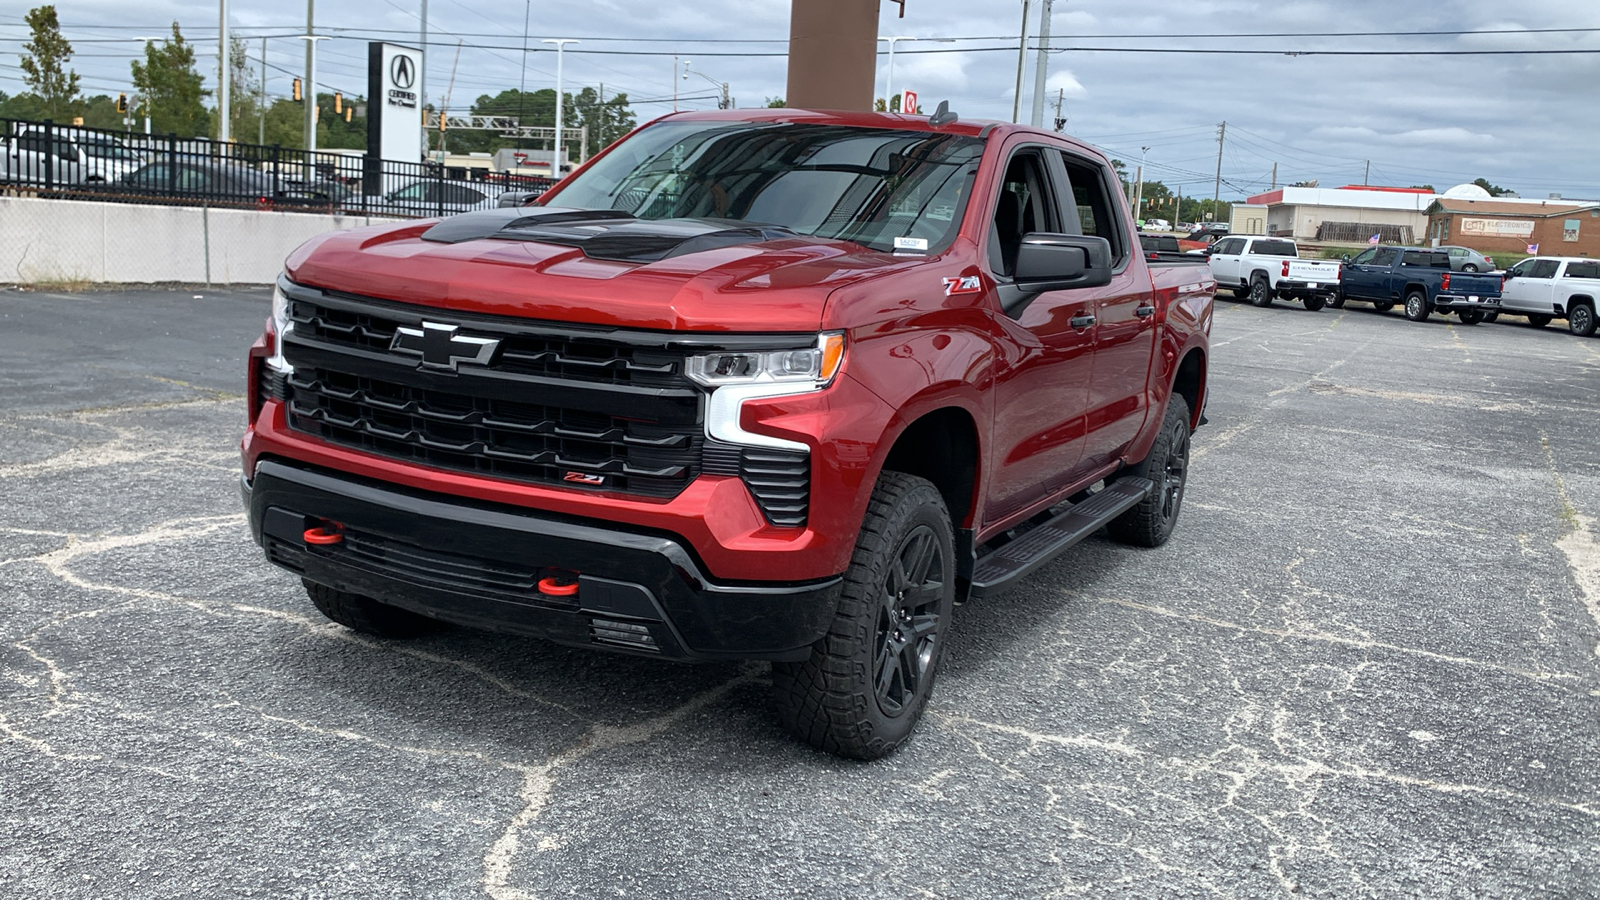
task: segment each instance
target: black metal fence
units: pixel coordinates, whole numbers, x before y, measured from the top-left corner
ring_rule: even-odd
[[[501,192],[518,191],[537,196],[554,183],[552,179],[477,171],[462,179],[439,163],[374,159],[360,151],[340,150],[309,151],[272,145],[231,143],[9,119],[0,119],[0,191],[11,195],[169,205],[267,209],[374,216],[416,217],[439,216],[495,206]]]

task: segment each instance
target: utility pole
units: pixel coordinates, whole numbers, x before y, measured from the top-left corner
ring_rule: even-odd
[[[265,130],[267,61],[266,57],[267,37],[261,37],[261,70],[258,94],[258,145],[265,145]]]
[[[219,0],[219,133],[219,141],[224,144],[231,142],[230,111],[230,74],[228,17],[228,0]]]
[[[1141,146],[1141,162],[1136,174],[1136,193],[1134,207],[1134,216],[1136,223],[1143,220],[1142,209],[1142,174],[1147,152],[1149,148],[1148,146]]]
[[[1042,0],[1041,13],[1041,21],[1036,58],[1035,80],[1030,124],[1039,129],[1043,124],[1044,94],[1047,77],[1048,58],[1047,49],[1050,38],[1053,0]]]
[[[563,89],[563,55],[565,44],[582,42],[576,39],[544,39],[542,43],[555,44],[557,51],[556,95],[554,133],[554,153],[550,177],[557,180],[561,178],[561,163],[563,159],[562,145]]]
[[[303,94],[304,114],[304,143],[306,151],[314,151],[316,147],[316,90],[314,78],[315,74],[314,0],[307,0],[307,15],[305,59],[305,78]]]
[[[1369,186],[1370,166],[1370,159],[1365,162],[1365,167],[1363,181],[1364,186]]]
[[[531,0],[525,0],[525,14],[520,78],[518,96],[518,116],[517,121],[519,126],[523,123],[524,115],[526,73],[526,65],[528,49],[528,37],[529,19],[531,12]]]
[[[421,0],[420,21],[420,57],[418,79],[419,107],[423,140],[422,145],[424,159],[426,159],[430,144],[430,137],[427,126],[426,63],[428,52],[428,0]],[[380,102],[380,98],[369,98],[369,102]],[[444,111],[440,110],[441,122]]]
[[[1213,205],[1211,210],[1212,220],[1216,220],[1220,196],[1220,173],[1222,165],[1223,152],[1225,141],[1226,121],[1219,124],[1219,135],[1218,139],[1219,147],[1215,180]]]
[[[1012,121],[1015,123],[1019,121],[1020,113],[1020,101],[1026,52],[1026,39],[1030,9],[1030,0],[1023,0],[1023,7],[1021,29],[1019,40],[1018,57]]]
[[[1055,105],[1054,130],[1059,133],[1063,131],[1066,121],[1062,114],[1064,98],[1064,88],[1058,88],[1058,98]]]
[[[1278,164],[1274,161],[1271,178],[1271,186],[1268,190],[1276,190],[1276,175],[1277,177]]]

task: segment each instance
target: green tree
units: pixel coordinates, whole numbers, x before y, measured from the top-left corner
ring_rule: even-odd
[[[43,5],[29,11],[24,18],[31,31],[30,40],[24,44],[20,62],[24,82],[40,100],[44,118],[65,119],[76,113],[76,99],[79,92],[79,75],[65,67],[73,55],[71,44],[61,35],[56,11],[54,5]]]
[[[262,116],[259,93],[260,85],[254,68],[249,61],[247,46],[241,38],[235,36],[230,39],[229,56],[229,121],[231,138],[236,142],[255,143],[259,135]]]
[[[1480,177],[1471,182],[1484,189],[1492,196],[1500,196],[1505,194],[1514,193],[1510,189],[1506,189],[1492,184],[1486,178]]]
[[[213,92],[203,88],[203,77],[196,71],[193,45],[184,40],[176,20],[172,26],[172,37],[158,45],[153,41],[145,44],[145,62],[133,61],[131,65],[134,85],[141,93],[148,108],[154,131],[173,133],[183,137],[203,136],[210,133],[213,117],[202,101]]]
[[[765,104],[765,108],[786,108],[787,105],[785,97],[767,97]]]
[[[6,95],[0,94],[0,117],[27,120],[40,120],[47,117],[44,105],[40,98],[34,93],[23,93],[16,95]]]
[[[620,93],[607,100],[602,101],[598,92],[593,88],[585,87],[571,98],[579,126],[588,128],[588,149],[591,154],[611,144],[633,129],[636,124],[635,116],[629,107],[629,102],[626,93]]]
[[[1434,186],[1430,184],[1423,184],[1419,185],[1412,185],[1411,188],[1416,189],[1422,189],[1432,193],[1437,193],[1437,192]]]
[[[899,113],[902,100],[902,95],[897,95],[888,99],[887,104],[884,98],[877,98],[874,102],[874,111],[879,112],[892,112]],[[919,102],[916,110],[913,110],[914,114],[924,114]]]

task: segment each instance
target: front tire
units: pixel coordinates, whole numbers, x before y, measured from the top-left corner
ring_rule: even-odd
[[[409,638],[439,630],[443,627],[443,623],[410,611],[380,602],[365,596],[341,591],[304,579],[303,584],[312,602],[328,619],[358,632],[385,638]]]
[[[1405,297],[1405,318],[1415,322],[1421,322],[1427,319],[1430,312],[1429,304],[1424,294],[1419,291],[1413,291]]]
[[[1190,412],[1186,399],[1174,393],[1169,399],[1161,431],[1144,461],[1123,470],[1117,477],[1146,477],[1155,483],[1155,490],[1141,502],[1109,523],[1107,532],[1115,541],[1141,547],[1158,547],[1166,542],[1176,525],[1186,484],[1191,439]]]
[[[1480,310],[1461,310],[1459,314],[1460,321],[1466,325],[1476,325],[1484,321],[1486,314]]]
[[[1249,301],[1252,305],[1263,308],[1272,306],[1272,292],[1266,278],[1260,275],[1252,276],[1249,289]]]
[[[1578,303],[1570,306],[1568,312],[1568,325],[1570,333],[1582,337],[1588,337],[1593,335],[1596,330],[1595,310],[1593,306],[1585,303]]]
[[[926,707],[941,655],[955,596],[954,533],[950,515],[938,490],[926,479],[886,470],[875,486],[844,584],[836,615],[827,635],[813,647],[809,659],[796,663],[773,663],[774,698],[780,720],[793,734],[817,749],[866,761],[889,755],[909,739]]]
[[[1327,298],[1321,295],[1309,295],[1304,298],[1304,305],[1307,310],[1314,312],[1319,311],[1327,305]]]

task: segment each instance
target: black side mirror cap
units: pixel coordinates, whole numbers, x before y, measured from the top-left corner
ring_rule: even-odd
[[[1103,286],[1110,283],[1112,274],[1112,255],[1109,242],[1103,237],[1035,232],[1024,236],[1017,254],[1014,272],[1014,284],[1028,293]]]

